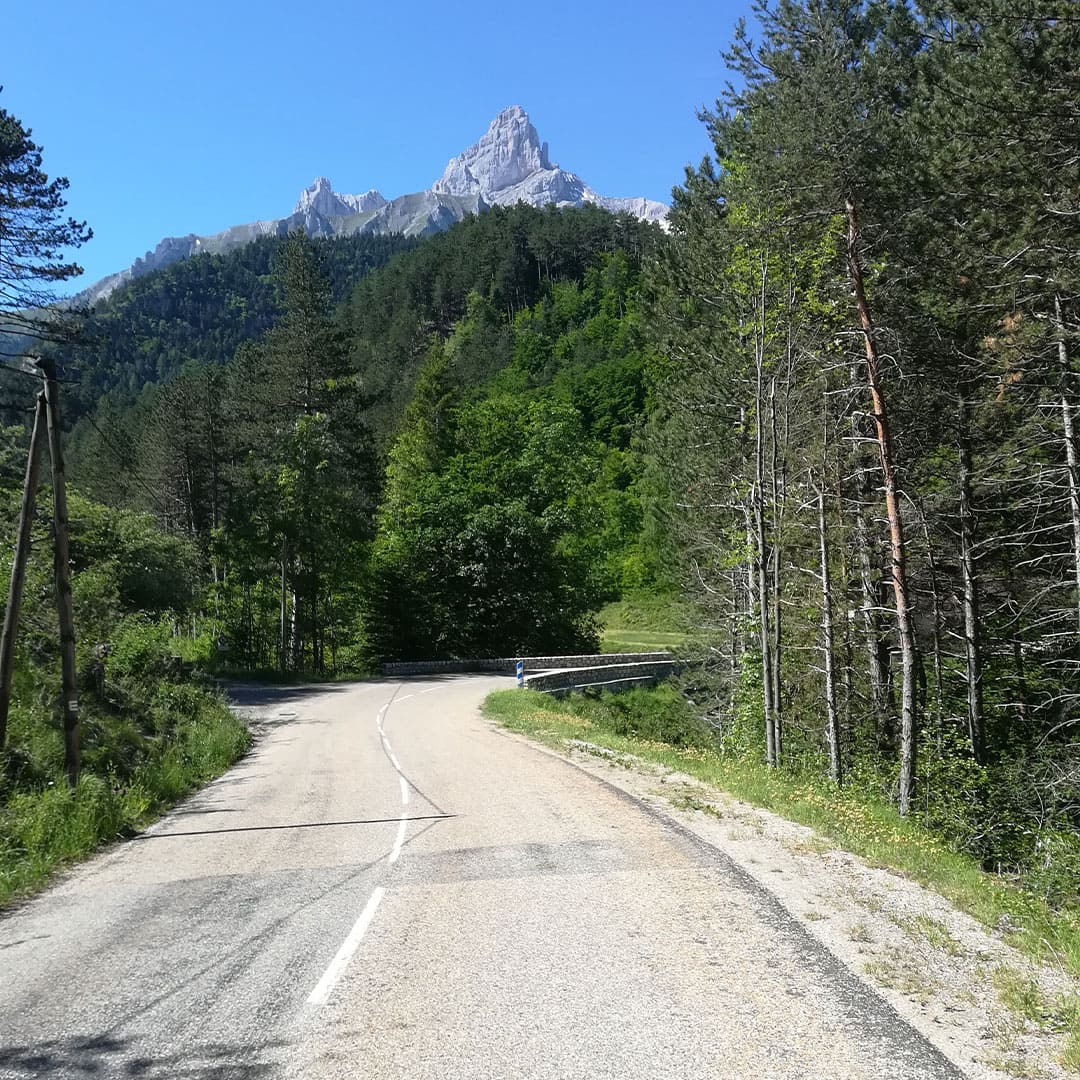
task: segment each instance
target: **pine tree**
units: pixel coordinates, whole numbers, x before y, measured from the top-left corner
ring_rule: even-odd
[[[65,259],[65,253],[82,245],[93,236],[86,223],[63,217],[68,179],[61,177],[50,180],[42,168],[42,148],[31,140],[32,131],[5,109],[0,108],[0,330],[36,342],[71,338],[76,324],[69,318],[42,310],[56,300],[53,287],[82,273],[80,265]],[[0,354],[21,353],[26,346],[9,339],[0,345]]]

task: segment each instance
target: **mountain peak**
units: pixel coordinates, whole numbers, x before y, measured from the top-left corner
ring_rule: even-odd
[[[616,213],[623,212],[663,224],[668,207],[644,198],[613,198],[599,195],[578,176],[553,163],[523,107],[515,104],[500,110],[478,142],[453,159],[431,189],[397,197],[390,203],[374,188],[358,196],[335,192],[329,179],[319,175],[300,195],[290,216],[234,226],[211,236],[168,237],[131,266],[94,284],[76,296],[79,302],[93,303],[107,296],[120,284],[198,252],[223,253],[262,236],[282,235],[299,227],[314,236],[350,235],[356,233],[400,233],[416,237],[443,230],[469,214],[480,213],[494,206],[512,206],[520,202],[536,207],[597,205]]]
[[[533,174],[558,169],[549,159],[547,143],[542,143],[525,110],[519,105],[512,105],[499,112],[479,141],[449,162],[442,176],[432,187],[433,192],[462,196],[478,194],[490,195],[519,184]]]
[[[312,212],[328,218],[360,213],[378,209],[388,202],[378,191],[372,189],[360,195],[339,194],[333,191],[331,183],[326,177],[320,176],[315,178],[312,184],[301,192],[293,213],[305,214]]]

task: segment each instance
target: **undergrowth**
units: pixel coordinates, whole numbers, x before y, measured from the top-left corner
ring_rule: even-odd
[[[192,686],[165,685],[155,696],[157,700],[147,718],[158,728],[158,733],[145,734],[128,725],[117,725],[111,747],[113,760],[100,772],[84,770],[76,787],[68,787],[58,768],[15,788],[9,778],[0,815],[0,907],[42,885],[59,867],[90,854],[103,843],[133,834],[179,799],[219,775],[243,753],[251,740],[246,728],[215,694]]]
[[[76,657],[79,696],[81,773],[77,786],[71,789],[65,779],[60,697],[60,670],[50,561],[35,552],[30,559],[18,638],[6,746],[0,749],[0,907],[44,884],[57,868],[92,853],[100,844],[131,834],[182,797],[224,771],[249,746],[249,733],[197,670],[213,655],[216,637],[201,614],[196,588],[199,553],[190,540],[161,532],[149,517],[95,505],[71,492],[72,585],[78,635]],[[10,534],[15,494],[0,487],[0,534]],[[7,576],[0,552],[0,579]]]

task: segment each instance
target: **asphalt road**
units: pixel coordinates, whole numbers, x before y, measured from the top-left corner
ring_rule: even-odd
[[[453,677],[242,693],[270,719],[255,751],[236,768],[136,840],[117,846],[0,921],[0,1076],[203,1078],[652,1078],[938,1080],[962,1075],[790,918],[774,898],[706,844],[580,769],[492,728],[477,711],[485,694],[512,682],[492,677]]]

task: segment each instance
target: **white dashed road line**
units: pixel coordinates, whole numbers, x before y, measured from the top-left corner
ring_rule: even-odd
[[[308,999],[309,1004],[319,1006],[325,1004],[368,929],[376,911],[385,893],[385,889],[380,886],[375,889],[359,918]]]
[[[398,831],[393,848],[388,858],[388,863],[392,865],[397,861],[400,856],[407,826],[407,818],[403,815],[400,820]]]
[[[366,933],[386,890],[380,885],[373,892],[359,918],[308,999],[308,1004],[318,1006],[325,1004]],[[409,802],[409,786],[384,730],[383,721],[391,703],[387,703],[378,710],[377,725],[385,751],[398,774],[403,808],[394,844],[387,861],[390,866],[400,859],[408,822],[406,809]],[[410,694],[395,700],[402,701],[415,695]]]

